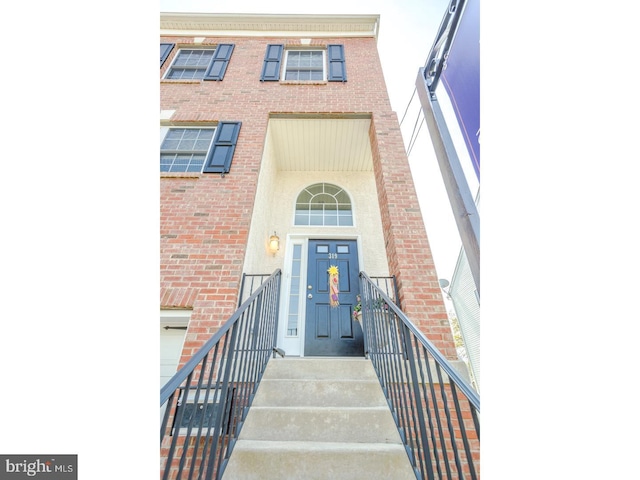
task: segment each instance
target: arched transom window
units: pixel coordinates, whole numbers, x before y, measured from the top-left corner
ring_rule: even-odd
[[[350,199],[347,193],[341,188],[335,185],[324,183],[318,183],[305,188],[298,196],[296,203],[295,218],[295,225],[328,226],[353,226],[353,221],[352,208]]]

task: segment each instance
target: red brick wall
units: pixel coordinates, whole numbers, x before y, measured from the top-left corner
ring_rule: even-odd
[[[161,110],[177,110],[170,120],[174,123],[187,122],[243,121],[230,173],[222,177],[216,174],[161,174],[161,307],[193,307],[193,312],[181,363],[199,348],[235,310],[265,135],[270,113],[370,113],[372,117],[371,139],[390,271],[398,277],[403,308],[447,357],[457,358],[432,259],[396,115],[392,113],[374,38],[330,38],[313,40],[311,46],[341,43],[345,49],[347,83],[333,82],[310,85],[259,81],[266,47],[268,43],[300,44],[299,39],[250,37],[246,38],[216,37],[205,40],[204,44],[233,43],[235,47],[223,81],[187,81],[161,80]],[[161,70],[161,78],[179,48],[191,44],[194,38],[162,37],[161,41],[177,44]]]

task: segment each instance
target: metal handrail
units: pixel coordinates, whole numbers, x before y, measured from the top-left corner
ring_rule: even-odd
[[[417,479],[453,478],[478,479],[480,440],[480,399],[476,392],[434,345],[381,289],[364,272],[360,272],[360,280],[365,353],[372,362],[415,473]]]
[[[279,268],[261,284],[238,309],[186,364],[160,389],[161,435],[160,441],[163,479],[221,478],[271,355],[276,353],[278,313],[281,273]]]

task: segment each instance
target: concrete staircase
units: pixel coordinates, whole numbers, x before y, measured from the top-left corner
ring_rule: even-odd
[[[415,476],[371,363],[368,359],[351,357],[276,358],[270,361],[224,473],[223,480],[251,479],[270,480],[298,480],[329,479],[333,480],[378,479],[392,480],[399,479],[415,480]]]

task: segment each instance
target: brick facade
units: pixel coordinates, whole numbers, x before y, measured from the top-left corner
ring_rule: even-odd
[[[260,78],[266,46],[275,43],[300,46],[300,38],[254,37],[206,37],[201,46],[231,43],[236,45],[223,81],[203,81],[161,80],[161,110],[175,110],[169,121],[171,125],[206,125],[220,121],[241,121],[242,125],[230,173],[223,176],[216,174],[161,174],[160,186],[161,238],[161,308],[192,308],[193,312],[187,334],[181,364],[198,349],[236,309],[238,290],[242,273],[269,115],[275,113],[339,114],[362,113],[371,114],[370,135],[378,197],[385,235],[384,241],[390,274],[397,276],[403,310],[425,333],[447,358],[457,358],[449,325],[396,114],[391,109],[374,38],[312,38],[309,46],[323,46],[334,43],[344,45],[347,75],[347,82],[318,82],[311,84],[288,82],[261,82]],[[194,43],[194,37],[163,36],[160,41],[177,44],[161,68],[161,79],[179,48]]]

